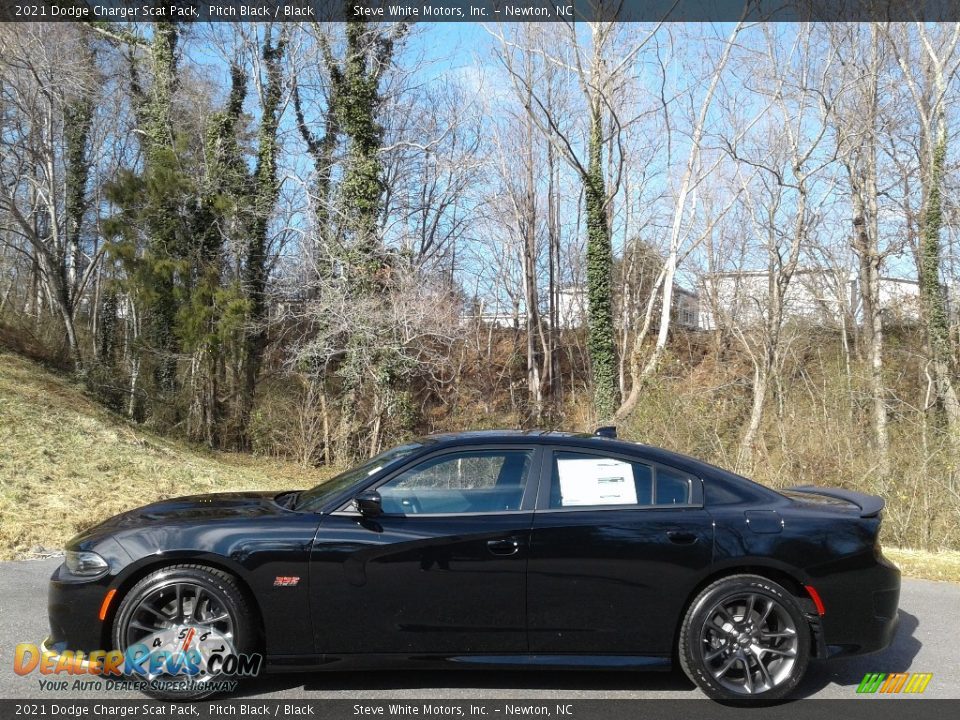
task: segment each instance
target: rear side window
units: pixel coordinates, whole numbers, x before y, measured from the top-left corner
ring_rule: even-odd
[[[554,453],[549,508],[560,508],[611,506],[641,506],[684,505],[690,502],[692,482],[690,477],[673,469],[593,454],[563,451]]]
[[[691,485],[690,477],[670,468],[660,466],[656,467],[656,505],[686,504],[690,501]]]

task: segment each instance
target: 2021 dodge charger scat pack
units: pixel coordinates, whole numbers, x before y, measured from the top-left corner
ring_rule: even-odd
[[[878,540],[883,501],[877,496],[806,486],[781,493],[681,454],[616,439],[608,428],[594,435],[547,432],[486,431],[432,436],[396,447],[308,491],[225,493],[161,501],[111,518],[71,540],[48,590],[51,635],[44,645],[52,657],[107,648],[126,653],[122,673],[146,670],[146,690],[165,697],[200,698],[217,691],[237,664],[210,662],[217,652],[264,659],[267,668],[279,671],[392,667],[412,661],[419,667],[669,669],[675,661],[710,698],[789,698],[812,659],[878,651],[890,643],[897,625],[900,571],[882,556]],[[186,672],[191,683],[159,685],[159,680]]]

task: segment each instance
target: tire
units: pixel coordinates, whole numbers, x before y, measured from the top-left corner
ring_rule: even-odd
[[[155,638],[157,633],[171,635],[175,644],[179,629],[194,627],[202,632],[201,628],[208,628],[224,638],[236,653],[248,653],[254,650],[257,635],[253,611],[236,578],[226,572],[197,564],[179,564],[160,569],[141,579],[123,598],[117,609],[112,630],[113,647],[124,651],[133,643],[142,642],[136,636],[143,633],[145,638]],[[238,678],[221,673],[205,674],[193,678],[206,687],[172,688],[161,678],[147,678],[143,692],[151,697],[166,700],[198,700],[212,696],[221,690],[221,682]],[[145,677],[134,675],[127,679],[144,683]],[[149,635],[144,623],[153,627],[156,632]],[[168,679],[185,679],[181,676],[164,676]],[[179,606],[179,614],[172,608]]]
[[[808,624],[795,598],[782,586],[762,576],[743,574],[723,578],[705,588],[691,603],[681,626],[678,650],[681,666],[688,677],[710,698],[729,701],[774,701],[788,697],[803,677],[809,662],[811,637]]]

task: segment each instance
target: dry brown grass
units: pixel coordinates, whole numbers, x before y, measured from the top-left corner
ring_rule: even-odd
[[[77,387],[20,356],[0,351],[0,560],[28,556],[42,549],[56,550],[74,534],[111,515],[157,499],[193,493],[251,489],[309,487],[333,474],[327,469],[307,469],[285,462],[236,453],[215,453],[151,433],[106,410]],[[654,389],[635,422],[624,428],[626,437],[670,446],[723,462],[720,427],[730,411],[705,394],[659,393]],[[885,554],[908,576],[937,580],[960,581],[960,551],[937,552],[884,547]]]
[[[233,453],[216,453],[158,436],[126,421],[85,396],[82,390],[19,356],[0,351],[0,560],[22,557],[43,549],[59,549],[72,535],[114,514],[162,498],[204,492],[311,487],[331,475],[331,471],[308,469],[282,462]]]
[[[903,575],[923,579],[943,581],[960,582],[960,552],[947,550],[936,552],[908,549],[883,547],[883,553],[900,568]]]

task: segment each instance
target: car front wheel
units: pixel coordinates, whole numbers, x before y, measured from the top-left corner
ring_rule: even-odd
[[[118,608],[113,628],[114,647],[139,660],[137,673],[129,676],[148,695],[162,699],[196,700],[221,692],[237,679],[221,671],[220,664],[225,657],[249,652],[255,635],[249,603],[232,575],[209,567],[183,564],[163,568],[144,577],[124,597]]]
[[[797,601],[784,587],[764,577],[744,574],[723,578],[704,589],[691,604],[682,625],[679,643],[679,657],[685,673],[711,698],[722,700],[777,700],[787,697],[796,687],[805,672],[810,656],[810,632]]]

